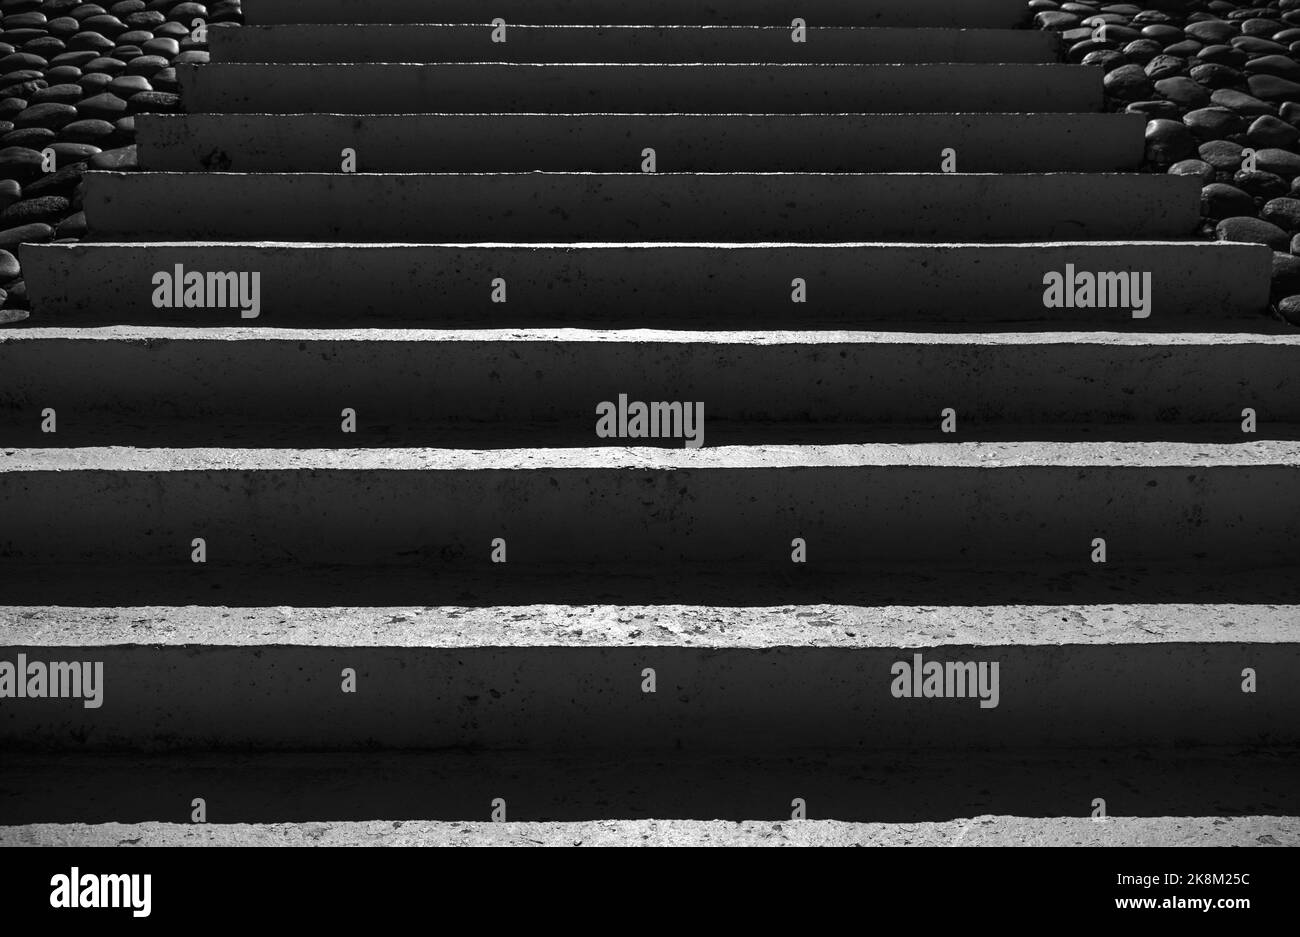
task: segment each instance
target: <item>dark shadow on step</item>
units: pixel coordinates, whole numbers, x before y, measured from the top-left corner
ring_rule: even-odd
[[[190,822],[193,798],[203,797],[211,823],[408,819],[487,821],[495,798],[506,799],[509,820],[676,819],[789,819],[794,797],[805,799],[809,818],[890,822],[940,821],[988,814],[1036,817],[1089,817],[1099,797],[1112,817],[1300,815],[1300,754],[1293,750],[1164,749],[1141,751],[1086,750],[952,756],[930,752],[891,752],[868,756],[808,752],[766,759],[695,756],[666,752],[614,758],[597,753],[358,752],[346,754],[11,756],[0,767],[0,825],[43,822]]]
[[[1071,568],[919,567],[858,566],[801,568],[789,563],[761,567],[672,565],[634,570],[566,564],[527,566],[515,560],[483,572],[483,564],[443,563],[431,556],[427,566],[417,564],[379,568],[359,566],[301,566],[287,562],[270,567],[210,565],[114,567],[77,565],[41,566],[0,565],[0,605],[134,606],[155,605],[248,606],[500,606],[542,604],[666,604],[752,606],[795,604],[903,605],[1171,603],[1223,602],[1249,604],[1300,603],[1300,569],[1291,566],[1255,569],[1192,561],[1178,568],[1075,565]]]

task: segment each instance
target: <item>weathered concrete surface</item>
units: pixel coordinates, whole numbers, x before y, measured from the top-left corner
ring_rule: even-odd
[[[1059,40],[1053,32],[1036,30],[808,26],[804,42],[793,42],[790,24],[767,26],[657,26],[509,25],[505,42],[492,42],[492,25],[432,25],[426,24],[304,24],[289,26],[245,26],[214,24],[207,32],[213,63],[351,62],[519,62],[694,63],[811,62],[834,63],[1044,63],[1057,61]]]
[[[190,645],[340,647],[595,647],[766,648],[786,646],[841,648],[1010,645],[1033,647],[1169,643],[1293,643],[1300,635],[1300,605],[1187,603],[1095,604],[1091,605],[859,606],[824,604],[794,606],[738,607],[674,605],[571,605],[328,607],[145,606],[94,608],[63,606],[0,606],[0,642],[8,646],[39,645],[52,648],[139,645],[169,647]]]
[[[1300,445],[1259,442],[1234,445],[1046,443],[748,447],[685,449],[378,450],[122,449],[6,450],[0,460],[0,549],[6,572],[5,595],[22,590],[25,567],[42,565],[69,570],[43,604],[93,570],[127,569],[125,584],[193,576],[192,539],[206,537],[209,556],[202,575],[240,580],[274,575],[287,589],[297,575],[331,566],[346,583],[373,570],[416,575],[435,593],[437,577],[489,580],[509,591],[518,575],[579,576],[598,595],[607,576],[635,575],[685,586],[683,577],[715,575],[740,583],[759,576],[787,584],[805,576],[832,590],[865,578],[925,572],[939,591],[946,575],[973,578],[1014,568],[1022,596],[1058,574],[1119,590],[1125,577],[1155,566],[1176,577],[1227,576],[1272,570],[1256,600],[1293,578],[1300,547]],[[508,566],[490,562],[492,540],[508,541]],[[791,563],[794,537],[805,538],[811,561]],[[1109,543],[1106,564],[1090,561],[1097,536]]]
[[[1300,421],[1300,336],[1190,333],[1041,333],[722,332],[542,330],[182,329],[125,326],[103,329],[27,329],[0,333],[0,446],[148,445],[182,446],[430,446],[481,448],[544,446],[685,446],[683,433],[642,440],[597,436],[597,404],[620,400],[701,402],[703,446],[1020,439],[1240,441],[1295,438]],[[56,409],[58,433],[43,433],[44,410]],[[343,409],[355,410],[357,432],[343,435]],[[1241,431],[1246,407],[1257,413],[1254,437]],[[944,408],[955,409],[956,434],[943,433]]]
[[[748,0],[742,5],[682,0],[610,3],[606,0],[501,0],[492,9],[491,16],[499,16],[512,23],[605,24],[789,25],[792,14],[786,0]],[[823,25],[914,26],[979,26],[1004,28],[1022,25],[1029,18],[1022,0],[964,0],[959,5],[943,0],[809,0],[800,4],[799,14],[812,23]],[[299,23],[464,23],[487,22],[490,16],[477,0],[313,0],[248,0],[245,15],[248,24]]]
[[[991,244],[807,244],[375,245],[244,242],[30,244],[19,251],[40,325],[87,324],[355,327],[464,325],[491,328],[577,324],[611,327],[780,328],[819,329],[866,323],[896,323],[905,328],[967,328],[979,344],[979,325],[1032,322],[1067,331],[1070,319],[1114,330],[1199,330],[1268,331],[1267,307],[1272,253],[1265,245],[1192,242],[1084,242],[1067,243]],[[1078,271],[1133,271],[1150,274],[1149,316],[1134,319],[1132,307],[1077,310],[1043,308],[1045,273],[1063,273],[1069,263]],[[225,308],[155,308],[155,274],[173,275],[178,263],[185,272],[258,272],[258,318],[243,318],[233,296]],[[492,302],[496,278],[505,280],[507,303]],[[805,281],[804,302],[791,302],[794,279]]]
[[[1190,176],[1123,174],[790,174],[576,173],[426,174],[124,173],[90,172],[85,175],[85,214],[95,240],[235,240],[499,242],[676,241],[975,241],[1173,239],[1190,235],[1199,221],[1199,179]]]
[[[487,53],[480,63],[184,64],[176,66],[183,105],[190,112],[269,113],[325,112],[364,114],[586,111],[590,112],[851,113],[876,110],[883,101],[898,112],[1081,112],[1102,110],[1102,68],[1091,66],[1040,64],[561,64],[498,63]]]
[[[400,647],[234,644],[216,634],[194,645],[3,646],[0,661],[92,661],[103,667],[92,708],[81,699],[6,699],[0,706],[0,746],[7,751],[81,751],[451,749],[526,751],[645,750],[778,754],[794,750],[1021,749],[1044,747],[1298,746],[1300,736],[1300,635],[1298,630],[1287,643],[1200,642],[961,646],[946,639],[927,647],[808,647],[798,640],[772,648],[649,647],[556,640],[545,646]],[[906,698],[894,696],[898,663],[956,667],[945,698],[918,698],[921,674]],[[1258,693],[1242,692],[1247,667],[1261,675]],[[647,667],[656,673],[657,692],[645,692]],[[341,690],[349,669],[355,678],[355,694]]]
[[[193,797],[204,796],[212,824],[395,820],[489,821],[493,797],[505,798],[511,821],[590,821],[662,819],[786,821],[793,797],[804,797],[810,819],[898,823],[961,821],[984,815],[1088,820],[1100,796],[1110,818],[1275,818],[1300,816],[1300,753],[1293,749],[1181,748],[1008,751],[948,751],[943,746],[926,750],[849,753],[831,750],[786,750],[770,758],[720,756],[684,751],[397,752],[377,750],[331,753],[7,753],[0,765],[0,824],[138,822],[190,823]]]
[[[160,171],[339,172],[344,148],[354,149],[361,172],[641,171],[645,147],[654,147],[658,172],[810,171],[821,172],[935,172],[945,148],[954,148],[962,172],[1102,172],[1137,169],[1144,155],[1143,114],[1088,114],[435,114],[350,116],[339,114],[226,114],[138,115],[135,121],[140,167]]]
[[[388,821],[282,824],[40,824],[0,828],[0,846],[417,846],[440,847],[466,846],[655,847],[852,846],[985,847],[990,846],[1203,847],[1300,845],[1300,817],[1219,818],[1215,817],[1113,818],[1100,822],[1076,817],[1030,818],[987,815],[942,823],[880,824],[819,820],[793,821],[681,821],[665,820],[528,823]]]

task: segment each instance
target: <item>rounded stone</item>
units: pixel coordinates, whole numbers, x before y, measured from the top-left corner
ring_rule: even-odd
[[[1203,48],[1202,44],[1194,40],[1187,39],[1173,43],[1168,46],[1164,50],[1166,54],[1188,58],[1194,56]]]
[[[102,73],[114,76],[123,72],[127,67],[127,63],[113,57],[101,56],[83,65],[83,71],[90,73]]]
[[[176,110],[179,104],[179,96],[173,93],[157,91],[146,91],[134,95],[129,102],[131,113],[168,112]]]
[[[0,213],[0,227],[7,228],[36,223],[54,223],[66,215],[70,209],[70,204],[67,198],[51,195],[25,199],[10,206]]]
[[[1220,106],[1227,107],[1240,114],[1247,116],[1254,116],[1274,113],[1274,108],[1263,101],[1250,95],[1228,88],[1220,88],[1211,93],[1211,103]]]
[[[40,150],[57,138],[56,132],[47,128],[37,127],[14,129],[0,137],[0,146],[12,146],[23,147],[35,150]]]
[[[105,89],[112,82],[112,76],[104,73],[90,73],[82,76],[77,82],[85,91],[87,95],[93,95]]]
[[[1232,217],[1220,221],[1216,226],[1215,232],[1218,240],[1265,244],[1276,250],[1285,250],[1290,240],[1286,232],[1271,223],[1252,217]]]
[[[1208,163],[1220,172],[1236,172],[1241,166],[1243,147],[1239,144],[1225,140],[1213,140],[1202,144],[1198,148],[1198,154],[1200,159]]]
[[[1283,298],[1277,304],[1277,308],[1280,315],[1293,324],[1300,324],[1300,294]]]
[[[6,250],[0,249],[0,282],[6,283],[20,276],[21,270],[17,258],[10,252]]]
[[[1161,44],[1153,40],[1140,38],[1126,44],[1122,52],[1127,60],[1144,66],[1153,58],[1161,53],[1162,48]]]
[[[128,15],[124,18],[124,22],[133,29],[152,29],[164,23],[167,19],[163,13],[156,11],[140,11]]]
[[[84,99],[77,107],[78,115],[82,118],[93,118],[111,121],[127,113],[128,105],[127,101],[108,91]]]
[[[53,67],[47,70],[46,75],[46,79],[52,85],[74,83],[81,77],[82,72],[79,67],[67,65]]]
[[[1254,148],[1286,148],[1294,146],[1300,138],[1300,130],[1285,121],[1271,115],[1261,115],[1252,123],[1247,131],[1247,142]]]
[[[67,41],[68,48],[75,51],[94,51],[101,54],[108,52],[116,45],[114,41],[94,31],[84,31],[71,36]]]
[[[1235,85],[1241,83],[1242,77],[1240,72],[1228,66],[1215,63],[1201,63],[1190,68],[1189,75],[1191,79],[1208,88],[1217,88]]]
[[[97,32],[112,39],[129,28],[115,16],[108,14],[100,14],[80,20],[84,30]]]
[[[22,188],[16,180],[12,179],[0,179],[0,211],[21,199],[23,194]]]
[[[1245,66],[1245,70],[1248,75],[1253,74],[1270,75],[1294,81],[1300,78],[1300,65],[1288,56],[1280,55],[1266,55],[1251,60]]]
[[[113,124],[101,119],[82,119],[71,123],[64,127],[59,136],[66,142],[85,143],[96,145],[113,135],[115,129]]]
[[[1175,26],[1162,23],[1152,23],[1141,28],[1140,32],[1142,36],[1159,42],[1162,46],[1166,46],[1183,38],[1183,33],[1181,29]]]
[[[60,165],[83,161],[102,151],[100,147],[86,143],[66,141],[61,141],[53,144],[50,148],[55,152]]]
[[[1271,285],[1270,292],[1273,297],[1293,295],[1300,292],[1300,257],[1296,257],[1288,252],[1274,251],[1271,270]]]
[[[117,42],[121,45],[133,45],[140,46],[154,37],[149,30],[132,30],[121,34],[117,38]]]
[[[1128,103],[1125,108],[1125,112],[1142,114],[1150,119],[1159,118],[1177,119],[1181,112],[1179,106],[1170,101],[1162,100],[1149,100]]]
[[[1209,182],[1215,175],[1214,167],[1198,159],[1184,159],[1173,164],[1168,170],[1168,174],[1177,175],[1195,176],[1205,183]]]
[[[1245,52],[1238,50],[1227,44],[1205,46],[1196,55],[1197,60],[1202,63],[1217,64],[1235,68],[1239,68],[1247,62],[1248,56]]]
[[[1253,198],[1246,192],[1234,186],[1221,183],[1210,183],[1201,189],[1201,213],[1202,217],[1218,220],[1234,217],[1254,215],[1256,210]]]
[[[1184,108],[1191,109],[1202,107],[1210,103],[1210,93],[1204,87],[1188,77],[1176,76],[1155,82],[1155,92],[1167,100],[1175,102]]]
[[[1224,139],[1242,131],[1246,125],[1244,119],[1228,108],[1213,106],[1189,111],[1183,118],[1183,122],[1199,140]]]
[[[1149,97],[1153,89],[1153,84],[1139,65],[1129,64],[1115,69],[1104,76],[1103,82],[1107,93],[1122,100],[1137,100]]]
[[[1233,176],[1233,184],[1258,198],[1267,199],[1282,195],[1287,192],[1288,188],[1286,180],[1274,173],[1256,169],[1252,170],[1240,169]]]
[[[1186,60],[1179,57],[1162,54],[1154,57],[1146,63],[1144,70],[1148,77],[1154,81],[1182,74],[1187,69]]]
[[[207,8],[203,4],[187,0],[172,7],[169,12],[170,17],[175,20],[188,23],[194,18],[202,18],[206,20],[208,16]]]
[[[153,34],[156,36],[173,38],[179,40],[186,38],[190,35],[190,31],[189,27],[177,22],[166,22],[153,28]]]
[[[1196,152],[1196,143],[1189,129],[1179,121],[1167,119],[1156,119],[1148,122],[1145,133],[1147,160],[1161,165],[1170,164],[1189,157]]]
[[[1287,53],[1287,47],[1279,43],[1256,37],[1245,37],[1239,36],[1231,40],[1232,46],[1243,51],[1252,56],[1271,54],[1283,54]]]
[[[60,38],[65,39],[81,31],[80,23],[75,19],[71,17],[58,17],[48,22],[46,28],[49,33]]]
[[[141,44],[141,48],[144,54],[164,56],[169,58],[176,55],[181,51],[179,44],[175,39],[167,37],[154,37]]]
[[[113,79],[109,84],[108,89],[114,94],[125,100],[138,93],[153,90],[149,80],[140,75],[124,75]]]
[[[57,130],[78,117],[77,108],[68,104],[49,102],[31,105],[16,115],[13,121],[17,127],[42,127]]]
[[[75,83],[53,85],[35,92],[30,99],[30,104],[57,103],[74,105],[83,97],[83,89]]]
[[[1289,197],[1279,197],[1270,200],[1264,205],[1260,213],[1261,218],[1290,232],[1300,232],[1300,199]]]
[[[1276,173],[1289,179],[1300,175],[1300,155],[1281,148],[1270,147],[1257,150],[1255,160],[1256,168],[1262,171]]]
[[[1224,21],[1215,19],[1191,23],[1184,27],[1184,35],[1206,44],[1225,43],[1238,34],[1238,28]]]
[[[113,171],[135,170],[138,166],[136,146],[132,145],[106,150],[90,158],[88,165],[90,169]]]
[[[142,55],[131,61],[125,70],[127,74],[138,75],[148,78],[160,70],[169,66],[168,60],[162,56]]]
[[[210,60],[210,55],[207,51],[191,50],[187,50],[172,58],[171,64],[175,65],[188,64],[208,64]],[[1147,79],[1139,66],[1130,66],[1139,70],[1138,73],[1142,75],[1143,80]]]
[[[1250,92],[1255,97],[1265,101],[1293,101],[1300,100],[1300,82],[1265,74],[1250,76],[1247,81]]]
[[[1087,53],[1082,59],[1080,64],[1092,66],[1100,66],[1107,72],[1127,63],[1125,56],[1119,51],[1107,49],[1099,49]]]

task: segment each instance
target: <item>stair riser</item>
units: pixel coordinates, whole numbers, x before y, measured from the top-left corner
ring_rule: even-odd
[[[409,445],[686,446],[685,438],[603,438],[597,435],[598,405],[619,400],[703,403],[703,446],[779,443],[1054,438],[1291,439],[1300,425],[1300,382],[1293,343],[1260,341],[1146,344],[1070,341],[1028,344],[979,335],[980,343],[958,342],[947,336],[888,336],[885,340],[815,343],[755,344],[742,341],[581,340],[565,335],[530,339],[517,333],[449,333],[455,340],[331,338],[318,332],[275,334],[267,342],[197,332],[115,339],[80,337],[75,331],[19,333],[0,341],[0,446],[221,445],[337,447]],[[57,433],[41,432],[46,407],[57,411]],[[356,433],[341,430],[343,408],[356,411]],[[1255,435],[1241,432],[1245,408],[1256,411]],[[955,433],[940,432],[945,408],[955,411]]]
[[[958,5],[941,0],[805,0],[795,9],[784,0],[749,0],[742,5],[703,3],[698,0],[655,0],[648,2],[610,4],[604,0],[501,0],[488,12],[478,0],[324,0],[307,4],[297,0],[248,0],[245,21],[251,25],[304,23],[485,23],[498,16],[512,23],[663,25],[788,25],[796,15],[815,25],[960,27],[969,26],[1005,28],[1023,25],[1028,17],[1022,0],[968,0]]]
[[[474,113],[489,112],[848,113],[877,111],[886,103],[893,112],[1085,112],[1102,110],[1102,70],[1091,66],[958,64],[894,65],[714,65],[494,64],[481,64],[241,64],[179,65],[176,70],[186,111],[194,113]]]
[[[136,121],[140,166],[164,171],[339,172],[344,148],[355,151],[360,172],[641,171],[646,146],[654,149],[659,172],[803,171],[808,172],[937,172],[947,147],[958,153],[956,166],[965,172],[1099,172],[1136,169],[1142,161],[1144,117],[1134,114],[1008,115],[431,115],[350,117],[341,115],[140,115]]]
[[[592,577],[629,571],[744,573],[748,568],[789,576],[810,566],[792,562],[792,539],[805,538],[817,571],[951,566],[971,570],[1072,564],[1081,576],[1102,565],[1091,562],[1094,537],[1108,540],[1108,570],[1159,563],[1180,569],[1243,569],[1291,564],[1300,549],[1300,467],[1279,465],[1086,467],[1049,465],[978,468],[888,466],[694,469],[538,468],[508,470],[239,469],[235,461],[228,470],[160,471],[120,469],[3,472],[1,554],[5,564],[132,567],[141,575],[191,569],[192,538],[208,540],[208,567],[292,576],[303,567],[333,565],[498,575],[563,569]],[[508,565],[490,562],[494,537],[508,541]]]
[[[1300,644],[1231,644],[1008,647],[689,649],[666,647],[393,648],[254,647],[2,647],[0,661],[102,663],[99,708],[86,709],[82,699],[0,699],[0,743],[8,750],[237,748],[326,750],[343,748],[648,749],[757,753],[818,749],[883,749],[1300,744]],[[925,662],[985,663],[983,683],[951,685],[954,698],[897,698],[898,663],[914,666],[916,654]],[[1261,693],[1242,693],[1242,669],[1258,669]],[[356,694],[342,692],[345,667],[354,669]],[[645,667],[655,670],[656,693],[643,692]]]
[[[1020,322],[1060,328],[1072,320],[1111,330],[1173,331],[1242,319],[1240,331],[1264,326],[1272,254],[1265,245],[1108,244],[1084,243],[1048,245],[903,245],[736,247],[526,247],[207,244],[26,245],[20,251],[31,300],[42,324],[119,324],[195,326],[488,328],[575,325],[594,327],[782,328],[965,325]],[[1051,272],[1065,273],[1069,264],[1077,271],[1150,273],[1149,315],[1135,319],[1133,307],[1096,310],[1044,308],[1044,277]],[[186,272],[258,272],[258,314],[245,317],[239,302],[220,308],[166,308],[176,297],[166,290],[157,308],[155,276],[164,272],[175,282],[177,264]],[[492,301],[496,279],[504,280],[504,302]],[[798,278],[804,281],[803,302],[793,302]]]
[[[508,25],[505,42],[493,41],[494,26],[486,25],[317,25],[211,28],[208,33],[212,63],[351,62],[469,62],[742,63],[764,62],[873,63],[1044,63],[1057,61],[1059,44],[1055,34],[1044,31],[808,27],[805,41],[795,43],[790,26],[716,28],[677,26],[655,28],[543,26]]]
[[[1123,175],[1084,177],[1069,175],[757,175],[617,174],[393,175],[88,173],[84,203],[90,230],[97,239],[222,240],[559,242],[564,241],[976,241],[1166,239],[1190,236],[1199,221],[1199,179],[1184,176]]]
[[[908,752],[846,756],[826,751],[761,759],[700,757],[684,752],[642,756],[559,753],[382,752],[230,755],[225,753],[144,756],[97,754],[10,755],[0,767],[0,820],[6,823],[164,820],[184,824],[198,835],[222,823],[384,819],[395,834],[417,818],[487,822],[495,797],[506,801],[506,821],[632,818],[767,819],[764,829],[791,818],[794,797],[804,798],[809,818],[914,823],[977,817],[965,839],[976,836],[992,815],[1077,819],[1113,844],[1117,829],[1133,823],[1148,831],[1146,818],[1214,817],[1212,829],[1232,828],[1225,816],[1256,815],[1264,823],[1300,813],[1300,772],[1295,755],[1237,749],[1199,751],[1052,750],[1045,754]],[[205,799],[207,825],[193,826],[194,797]],[[1098,796],[1106,801],[1107,823],[1089,819]],[[914,843],[918,827],[901,829],[902,842]]]

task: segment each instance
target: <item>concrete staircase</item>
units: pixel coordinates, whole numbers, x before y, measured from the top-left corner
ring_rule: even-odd
[[[493,43],[480,4],[453,0],[246,0],[247,26],[211,28],[212,64],[177,68],[187,114],[138,116],[140,173],[89,172],[84,197],[90,242],[23,246],[31,326],[0,333],[0,660],[103,662],[100,706],[77,699],[0,699],[0,842],[393,841],[387,821],[419,821],[416,842],[770,842],[771,826],[717,821],[842,821],[787,841],[915,842],[1300,843],[1300,337],[1268,318],[1269,248],[1194,242],[1200,185],[1188,177],[1141,174],[1143,117],[1102,113],[1101,69],[1059,64],[1051,36],[1022,29],[1022,0],[596,3],[592,0],[500,2],[507,41]],[[1149,288],[1106,307],[1045,308],[1046,273],[1149,273]],[[681,403],[666,433],[601,435],[597,411],[639,401]],[[921,680],[926,662],[944,663],[937,697]],[[534,822],[497,837],[489,818]],[[793,16],[807,18],[807,42],[791,42]]]

